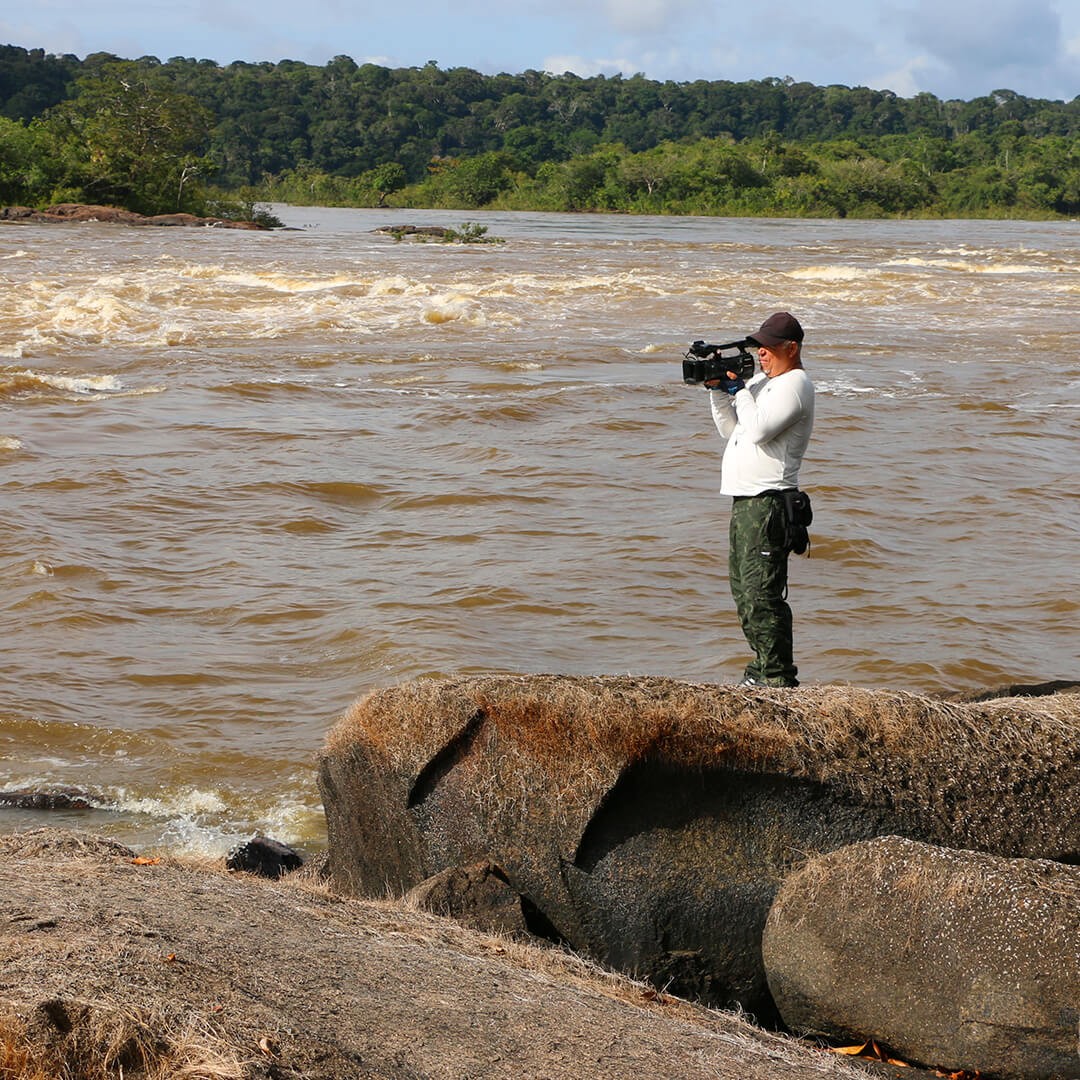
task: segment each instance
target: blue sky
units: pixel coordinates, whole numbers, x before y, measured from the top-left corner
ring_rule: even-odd
[[[485,73],[537,70],[585,75],[641,72],[659,80],[792,78],[821,85],[836,84],[890,89],[905,97],[926,90],[940,97],[970,99],[1004,87],[1028,96],[1070,100],[1080,94],[1080,4],[1073,0],[501,0],[306,0],[263,0],[258,6],[244,0],[37,0],[0,11],[0,42],[82,56],[101,51],[132,58],[144,55],[205,57],[219,62],[294,59],[322,65],[336,54],[396,67],[420,66],[432,59],[442,67],[471,67]]]

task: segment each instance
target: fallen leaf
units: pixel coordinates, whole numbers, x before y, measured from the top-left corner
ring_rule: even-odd
[[[874,1041],[869,1041],[863,1044],[841,1047],[825,1047],[830,1052],[882,1062],[901,1068],[911,1067],[909,1062],[888,1056],[887,1052]],[[966,1080],[966,1077],[958,1077],[953,1080]]]
[[[661,992],[653,988],[649,988],[641,991],[641,996],[643,1000],[654,1002],[662,1006],[668,1004],[670,999]]]
[[[870,1044],[866,1043],[857,1046],[837,1047],[832,1047],[826,1048],[831,1052],[852,1056],[857,1056],[861,1055],[866,1051]]]
[[[134,865],[159,865],[163,860],[159,857],[149,857],[137,856],[131,860]]]
[[[276,1043],[267,1036],[259,1038],[257,1045],[264,1055],[270,1057],[277,1057],[279,1052]]]

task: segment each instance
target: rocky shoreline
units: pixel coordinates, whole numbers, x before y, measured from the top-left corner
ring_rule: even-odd
[[[135,226],[182,227],[205,227],[265,231],[267,227],[252,221],[239,221],[215,217],[200,217],[186,213],[173,213],[147,216],[117,207],[87,204],[62,203],[40,210],[22,206],[11,206],[0,208],[0,222],[19,224],[107,223]]]
[[[199,1080],[463,1080],[480,1077],[513,1080],[636,1080],[645,1075],[706,1080],[866,1080],[866,1070],[842,1057],[754,1027],[745,1017],[703,1008],[594,966],[562,950],[483,934],[397,903],[336,897],[317,877],[302,870],[279,881],[137,854],[116,842],[46,829],[0,838],[0,1075],[11,1080],[70,1075],[89,1080],[124,1077]],[[899,1069],[882,1067],[884,1076],[899,1077]]]
[[[329,735],[320,760],[320,786],[327,815],[331,881],[346,896],[408,895],[435,909],[499,930],[512,925],[705,1004],[748,1011],[768,1024],[844,1041],[880,1041],[911,1062],[1008,1080],[1075,1080],[1080,1074],[1080,689],[1074,682],[1013,689],[962,702],[842,686],[812,686],[793,691],[696,684],[652,677],[508,675],[419,680],[372,693],[351,709]]]
[[[517,1078],[774,1080],[947,1077],[956,1080],[1078,1080],[1080,1068],[1080,684],[1060,682],[948,702],[902,693],[827,686],[785,691],[691,684],[652,678],[521,675],[418,680],[367,695],[330,731],[319,762],[330,849],[306,868],[272,840],[203,864],[134,852],[108,839],[46,829],[0,837],[0,1068],[4,1080],[66,1075],[152,1080]],[[2,806],[77,809],[84,792],[10,792]]]

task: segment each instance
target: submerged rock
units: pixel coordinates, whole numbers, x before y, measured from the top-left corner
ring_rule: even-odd
[[[1040,697],[1062,693],[1080,693],[1080,682],[1069,680],[1053,680],[1034,684],[1012,684],[994,689],[977,691],[969,691],[950,696],[950,700],[975,702],[1007,697]]]
[[[62,788],[45,791],[28,789],[0,792],[0,808],[5,807],[35,810],[83,810],[92,809],[100,805],[87,793],[75,788]]]
[[[1077,1036],[1080,1023],[1080,868],[1044,861],[1008,859],[966,851],[948,850],[891,836],[851,846],[810,860],[783,882],[770,913],[763,936],[763,954],[772,993],[785,1022],[792,1030],[844,1040],[879,1040],[908,1060],[989,1076],[1024,1079],[1080,1076]]]
[[[338,890],[366,897],[402,893],[448,868],[493,861],[560,941],[611,965],[717,1005],[740,1004],[765,1020],[774,1015],[759,948],[766,916],[782,878],[809,852],[823,852],[886,833],[1013,856],[1077,859],[1080,854],[1080,698],[1074,695],[956,705],[901,693],[828,687],[776,690],[686,684],[664,679],[534,676],[424,680],[374,693],[353,707],[331,733],[321,756],[319,781],[328,822],[331,878]]]

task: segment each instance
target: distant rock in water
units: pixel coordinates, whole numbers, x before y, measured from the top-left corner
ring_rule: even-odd
[[[381,226],[371,231],[377,234],[389,235],[396,241],[439,241],[447,243],[476,244],[497,244],[505,242],[502,238],[487,236],[487,227],[476,223],[465,223],[459,228],[436,226],[418,226],[410,224]]]
[[[535,925],[544,919],[558,939],[602,962],[717,1006],[740,1004],[764,1021],[774,1016],[759,947],[766,916],[781,881],[806,855],[889,834],[1007,856],[1075,861],[1080,857],[1080,695],[1066,694],[959,704],[904,693],[831,686],[776,690],[692,684],[657,678],[524,675],[421,680],[375,692],[355,705],[330,734],[321,756],[319,782],[327,817],[331,881],[342,892],[373,897],[405,892],[450,868],[494,862]]]
[[[300,868],[303,863],[301,856],[290,847],[278,841],[264,837],[255,837],[233,849],[226,858],[226,867],[231,870],[243,871],[274,879],[279,878],[291,871]]]
[[[392,235],[397,239],[411,238],[420,239],[432,238],[445,239],[449,232],[448,228],[437,226],[419,226],[408,224],[406,225],[391,225],[378,227],[372,231],[378,234]]]
[[[78,810],[95,809],[96,804],[87,793],[74,788],[64,788],[51,791],[21,790],[0,792],[0,808],[6,807],[18,809],[41,810]]]
[[[85,204],[64,203],[55,205],[41,211],[22,206],[12,206],[0,208],[0,221],[14,223],[110,223],[140,226],[207,227],[264,231],[265,227],[256,222],[232,220],[214,217],[200,217],[185,213],[175,213],[145,216],[119,207]]]

